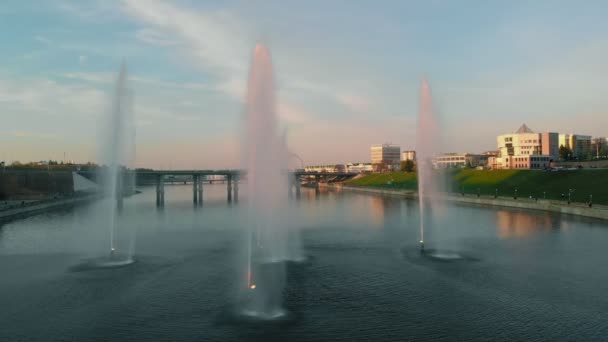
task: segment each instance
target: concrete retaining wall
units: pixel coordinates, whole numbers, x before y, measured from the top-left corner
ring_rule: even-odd
[[[0,222],[9,221],[56,209],[69,207],[89,202],[100,198],[102,196],[98,194],[91,194],[87,195],[84,195],[67,198],[32,202],[26,203],[22,206],[14,207],[0,211]]]
[[[575,203],[567,204],[566,202],[546,200],[541,199],[537,200],[526,198],[520,198],[516,200],[512,198],[500,197],[496,198],[490,197],[480,197],[468,194],[465,196],[453,194],[444,194],[442,197],[446,200],[451,202],[490,206],[496,206],[547,211],[608,220],[608,206],[600,205],[594,205],[590,208],[587,204],[581,203]],[[327,188],[384,195],[398,196],[409,198],[417,198],[417,192],[410,190],[400,190],[365,187],[344,186],[340,184],[324,184]]]

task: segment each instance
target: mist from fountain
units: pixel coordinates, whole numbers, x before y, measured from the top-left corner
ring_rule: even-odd
[[[424,251],[425,243],[425,224],[428,225],[429,213],[432,205],[437,202],[437,196],[439,189],[439,183],[436,177],[432,162],[433,158],[439,154],[440,142],[441,137],[437,120],[433,107],[431,91],[427,79],[422,78],[420,88],[420,97],[416,144],[416,155],[419,205],[420,215],[420,245],[421,251]]]
[[[303,252],[299,230],[294,219],[295,215],[293,213],[295,209],[294,206],[297,206],[297,202],[291,202],[283,211],[282,222],[287,232],[287,254],[285,257],[286,261],[298,262],[300,263],[306,261],[306,257]],[[282,161],[285,161],[284,169],[288,170],[294,170],[299,168],[303,168],[303,163],[299,156],[289,150],[287,142],[287,128],[285,128],[281,137],[281,141]],[[288,179],[288,197],[293,198],[296,184],[299,180],[290,175]]]
[[[133,92],[128,87],[128,75],[126,63],[122,63],[112,96],[109,114],[104,121],[104,130],[100,136],[101,160],[105,167],[100,175],[106,196],[104,203],[104,213],[102,219],[109,230],[109,254],[110,260],[105,262],[104,266],[119,266],[133,262],[135,236],[134,227],[120,227],[120,215],[127,189],[134,189],[135,180],[133,173],[125,172],[128,167],[132,167],[135,159],[135,129],[133,107]]]
[[[243,155],[244,166],[247,170],[247,212],[245,224],[248,236],[247,241],[247,259],[246,282],[242,313],[248,316],[263,319],[272,319],[284,316],[285,312],[282,303],[282,294],[286,279],[285,262],[300,254],[289,250],[300,244],[289,243],[293,237],[288,226],[288,192],[287,153],[286,146],[278,131],[278,119],[276,111],[276,92],[270,50],[261,44],[257,44],[252,53],[246,104],[245,137]]]

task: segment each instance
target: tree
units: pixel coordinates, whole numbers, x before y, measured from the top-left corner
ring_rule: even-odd
[[[564,146],[565,145],[561,145],[559,149],[559,155],[561,160],[568,160],[571,158],[572,152],[569,148]]]
[[[388,172],[390,169],[390,163],[388,163],[388,162],[383,160],[379,163],[377,163],[373,164],[373,170],[376,172]]]
[[[401,171],[406,172],[412,172],[414,169],[414,162],[411,160],[404,160],[406,161],[401,161],[400,168]]]
[[[606,144],[601,144],[599,148],[599,152],[598,153],[600,157],[604,157],[608,155],[608,145]]]

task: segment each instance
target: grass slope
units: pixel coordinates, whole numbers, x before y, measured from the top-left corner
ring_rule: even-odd
[[[417,190],[417,179],[415,173],[393,172],[392,173],[376,174],[369,174],[349,182],[346,184],[354,186],[366,186],[387,188]]]
[[[465,193],[476,194],[478,190],[482,196],[493,196],[497,188],[499,196],[514,196],[516,188],[519,197],[537,196],[542,199],[544,191],[547,199],[561,199],[562,192],[567,197],[568,189],[576,189],[572,194],[572,201],[585,202],[589,200],[589,195],[593,195],[593,203],[608,204],[608,170],[584,170],[551,172],[524,170],[482,170],[460,169],[440,171],[446,178],[452,192],[460,192],[463,188]],[[415,173],[394,172],[383,174],[370,174],[348,183],[348,185],[377,187],[401,189],[417,189]]]

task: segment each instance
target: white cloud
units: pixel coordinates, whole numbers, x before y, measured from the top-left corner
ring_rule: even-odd
[[[60,116],[73,113],[86,114],[92,114],[103,105],[103,93],[90,87],[64,85],[53,81],[44,79],[14,80],[0,79],[0,104],[7,107],[15,108],[20,111],[27,110],[46,115]]]
[[[337,94],[337,100],[342,104],[353,111],[358,112],[365,113],[369,112],[370,108],[371,108],[371,104],[369,99],[364,97],[350,94]]]
[[[34,35],[34,39],[39,42],[46,45],[50,45],[52,42],[51,40],[45,37],[40,35],[36,35],[35,37]]]
[[[135,33],[135,37],[140,40],[146,43],[163,47],[167,47],[179,45],[181,43],[173,39],[169,36],[158,30],[150,28],[144,28],[138,29]]]
[[[162,37],[162,41],[171,41],[175,44],[184,45],[189,53],[203,62],[200,66],[207,71],[211,70],[222,75],[238,75],[246,70],[246,66],[243,62],[243,57],[248,55],[247,31],[243,28],[241,23],[226,12],[197,13],[177,7],[170,3],[153,0],[147,1],[125,0],[126,12],[139,19],[142,23],[153,26],[141,29],[145,34],[140,33],[137,37],[150,44],[150,37],[154,36],[153,42],[158,44],[158,38]]]
[[[137,37],[144,42],[155,45],[176,45],[185,58],[203,71],[217,77],[215,89],[226,94],[240,102],[245,100],[247,71],[252,44],[255,40],[252,36],[253,29],[243,20],[226,11],[219,10],[203,12],[179,7],[172,3],[153,0],[147,1],[125,0],[125,11],[136,19],[144,26],[138,30]],[[290,124],[298,123],[315,117],[314,111],[295,104],[294,98],[299,97],[302,91],[344,106],[348,110],[356,112],[366,112],[370,110],[372,101],[364,96],[356,95],[349,91],[341,91],[334,85],[311,82],[306,75],[299,71],[298,65],[289,64],[289,59],[284,64],[289,71],[279,75],[278,83],[288,89],[279,100],[278,107],[280,117]],[[309,101],[305,107],[315,107]]]
[[[157,78],[134,75],[129,75],[128,80],[133,83],[133,87],[148,86],[159,88],[168,88],[183,89],[205,91],[217,91],[218,87],[203,83],[189,82],[171,82],[162,80]],[[70,72],[66,73],[55,74],[59,77],[77,81],[99,85],[110,85],[115,81],[116,73],[112,72]]]
[[[84,65],[87,61],[87,59],[88,59],[86,55],[80,55],[78,60],[80,65]]]
[[[59,135],[53,134],[49,134],[37,132],[15,130],[11,132],[11,136],[18,138],[28,138],[49,139],[60,139]]]
[[[114,1],[96,0],[86,1],[56,0],[54,1],[55,7],[60,11],[74,18],[78,18],[84,21],[90,22],[93,21],[104,21],[114,19],[119,12],[116,7]]]

